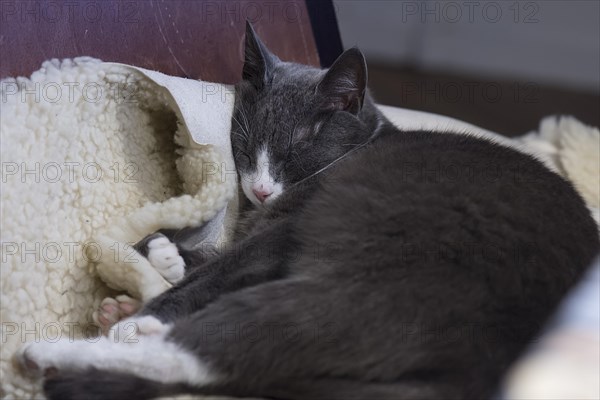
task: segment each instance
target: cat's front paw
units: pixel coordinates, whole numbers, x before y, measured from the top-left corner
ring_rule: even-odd
[[[112,326],[109,331],[107,336],[111,342],[134,343],[139,342],[140,338],[144,336],[151,336],[164,335],[169,330],[171,326],[162,322],[155,317],[150,315],[146,315],[144,316],[127,318]]]
[[[142,241],[145,245],[145,249],[143,249],[142,254],[145,254],[151,265],[168,281],[174,284],[183,278],[185,271],[185,263],[183,259],[179,254],[178,247],[164,235],[160,233],[156,233],[149,236]]]
[[[106,335],[112,326],[125,318],[129,317],[137,312],[141,308],[142,304],[141,302],[126,295],[119,295],[114,298],[106,297],[101,303],[98,309],[91,315],[94,322],[101,330],[104,335]]]

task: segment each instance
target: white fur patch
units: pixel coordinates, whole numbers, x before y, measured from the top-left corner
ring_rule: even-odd
[[[93,367],[102,370],[115,371],[133,374],[140,377],[164,383],[185,383],[196,386],[203,385],[214,381],[215,377],[197,357],[181,348],[176,344],[164,339],[171,327],[167,327],[157,334],[145,336],[141,335],[129,342],[117,341],[104,337],[82,340],[62,339],[56,342],[33,342],[22,347],[15,356],[16,361],[22,370],[30,376],[38,378],[43,376],[45,371],[52,368],[75,370]]]
[[[275,180],[270,173],[270,167],[271,163],[268,156],[266,149],[261,149],[257,155],[256,160],[256,169],[252,173],[246,174],[242,174],[241,178],[242,188],[245,195],[252,203],[259,206],[263,205],[267,205],[281,195],[283,191],[283,185]],[[266,199],[264,203],[261,203],[254,193],[253,190],[260,190],[262,189],[272,193]]]
[[[171,242],[166,236],[160,236],[148,242],[148,259],[150,263],[165,279],[171,283],[175,283],[183,278],[185,270],[185,263],[183,259],[179,254],[178,250],[175,244]]]
[[[171,328],[171,326],[163,323],[152,315],[149,315],[139,317],[135,316],[121,320],[116,324],[112,326],[107,335],[107,336],[112,342],[135,343],[142,336],[165,335]]]

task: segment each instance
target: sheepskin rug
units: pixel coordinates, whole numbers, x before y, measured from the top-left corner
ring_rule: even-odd
[[[203,138],[228,138],[233,98],[214,95],[210,98],[198,96],[208,87],[201,85],[182,99],[179,78],[166,78],[150,72],[88,58],[48,61],[29,78],[2,80],[1,156],[2,160],[2,255],[0,300],[1,336],[0,370],[2,375],[0,396],[8,399],[41,397],[38,385],[22,377],[13,369],[10,361],[14,351],[26,341],[52,341],[65,336],[90,339],[99,334],[89,316],[104,297],[126,291],[138,299],[147,300],[171,286],[128,245],[162,227],[199,226],[221,213],[235,193],[236,183],[233,161],[227,147],[198,143]],[[209,239],[216,243],[225,239],[226,233],[222,228]],[[231,88],[220,85],[220,94],[231,92]]]
[[[538,131],[531,132],[515,140],[515,144],[537,155],[550,167],[567,179],[571,181],[586,202],[598,224],[600,224],[600,132],[598,128],[585,125],[573,117],[569,116],[547,117],[541,121]]]
[[[78,58],[73,60],[50,60],[29,78],[1,80],[2,105],[0,129],[2,169],[1,224],[2,256],[0,290],[1,349],[0,354],[0,397],[8,399],[41,398],[39,384],[22,377],[12,367],[11,358],[16,349],[27,341],[41,340],[52,341],[66,336],[91,340],[99,333],[92,323],[91,315],[104,297],[124,292],[142,300],[152,298],[170,286],[130,245],[160,228],[202,227],[209,220],[219,228],[210,232],[207,239],[218,245],[227,241],[230,228],[235,219],[237,185],[229,141],[229,131],[233,100],[232,87],[172,77],[129,66],[102,62],[89,58]],[[484,136],[537,155],[551,168],[571,180],[592,209],[599,210],[600,136],[597,129],[585,126],[573,118],[550,118],[542,121],[539,130],[513,141],[465,123],[436,115],[382,106],[382,110],[399,128],[456,130]]]

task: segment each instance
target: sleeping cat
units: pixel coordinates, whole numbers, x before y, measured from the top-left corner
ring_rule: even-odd
[[[379,113],[366,90],[367,76],[365,60],[357,49],[347,50],[328,71],[281,61],[266,48],[247,25],[243,79],[236,87],[236,107],[231,131],[232,145],[243,192],[252,203],[238,230],[236,243],[216,256],[187,250],[160,233],[145,239],[142,251],[155,264],[187,268],[174,287],[146,304],[138,314],[115,325],[107,338],[92,342],[32,343],[17,355],[23,368],[37,375],[46,374],[45,391],[49,399],[144,399],[185,392],[285,399],[469,399],[490,397],[508,366],[532,339],[569,288],[577,281],[599,250],[598,230],[582,200],[569,183],[526,154],[477,138],[460,134],[419,131],[401,132]]]

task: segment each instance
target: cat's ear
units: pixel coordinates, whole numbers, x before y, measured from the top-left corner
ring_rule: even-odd
[[[338,58],[327,72],[324,77],[318,85],[317,89],[324,97],[324,102],[323,107],[328,110],[332,110],[347,111],[356,115],[361,109],[363,104],[367,82],[367,68],[365,58],[358,48],[354,47],[346,51],[341,55]]]
[[[250,22],[246,20],[245,49],[245,53],[244,64],[242,74],[242,78],[250,82],[258,89],[262,88],[269,78],[274,66],[279,61],[278,57],[271,53],[268,49],[262,42],[254,30]]]

